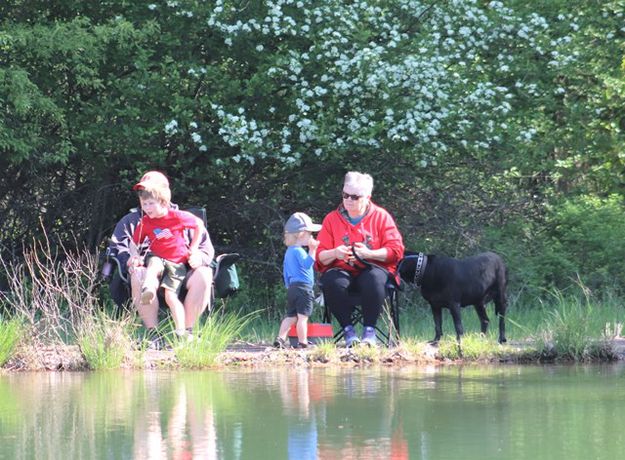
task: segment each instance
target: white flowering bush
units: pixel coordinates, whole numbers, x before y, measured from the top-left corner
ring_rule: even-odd
[[[421,1],[395,0],[380,4],[376,2],[306,1],[280,0],[259,2],[255,7],[238,8],[238,2],[217,0],[207,21],[208,27],[220,34],[233,56],[254,62],[254,78],[264,81],[256,94],[235,104],[228,100],[214,100],[211,106],[220,123],[219,133],[227,144],[239,148],[234,161],[273,157],[287,163],[298,162],[301,158],[345,151],[398,151],[415,156],[424,167],[451,150],[488,150],[498,145],[515,128],[520,141],[531,140],[531,127],[521,127],[509,122],[520,94],[531,90],[531,84],[514,75],[522,64],[516,61],[530,54],[544,55],[553,49],[545,37],[550,24],[538,14],[521,15],[497,1],[487,3],[470,0],[457,0],[433,4]]]

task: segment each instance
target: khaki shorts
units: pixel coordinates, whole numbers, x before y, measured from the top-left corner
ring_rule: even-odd
[[[188,270],[186,264],[182,263],[175,263],[165,259],[152,255],[148,255],[146,259],[146,265],[157,266],[162,275],[160,285],[159,287],[173,291],[178,295],[179,295]]]

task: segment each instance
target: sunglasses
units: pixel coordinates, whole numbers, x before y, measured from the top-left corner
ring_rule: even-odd
[[[350,199],[354,201],[356,201],[363,197],[364,196],[354,194],[350,194],[343,192],[342,193],[342,198],[346,200],[349,198]]]

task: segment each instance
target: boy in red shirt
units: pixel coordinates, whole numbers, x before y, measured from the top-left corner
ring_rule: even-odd
[[[138,192],[141,208],[144,214],[133,234],[133,240],[136,244],[147,243],[149,247],[148,253],[145,259],[146,270],[141,292],[141,300],[144,305],[152,302],[159,287],[163,288],[165,301],[171,310],[176,332],[180,336],[185,335],[185,312],[184,307],[178,296],[187,273],[187,262],[191,254],[198,249],[203,224],[201,220],[189,212],[177,210],[170,208],[171,193],[169,187],[162,186],[151,188],[140,187]],[[189,247],[187,247],[183,233],[185,229],[192,229],[193,236]],[[128,264],[134,266],[143,265],[141,259],[136,256],[129,259]]]

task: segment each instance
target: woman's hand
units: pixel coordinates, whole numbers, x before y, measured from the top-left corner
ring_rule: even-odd
[[[334,249],[335,260],[340,260],[345,262],[349,262],[353,257],[350,246],[342,245],[335,248]]]
[[[341,261],[345,263],[352,264],[355,259],[350,246],[345,245],[341,245],[334,248],[321,251],[318,255],[318,259],[323,265],[328,265],[335,261]]]
[[[361,259],[366,259],[364,260],[371,258],[372,252],[365,244],[361,242],[356,242],[358,243],[354,243],[353,248],[354,253]]]
[[[369,260],[382,261],[382,262],[386,260],[388,256],[388,251],[386,248],[372,249],[368,248],[365,243],[359,242],[354,244],[354,251],[358,257],[364,260]]]

